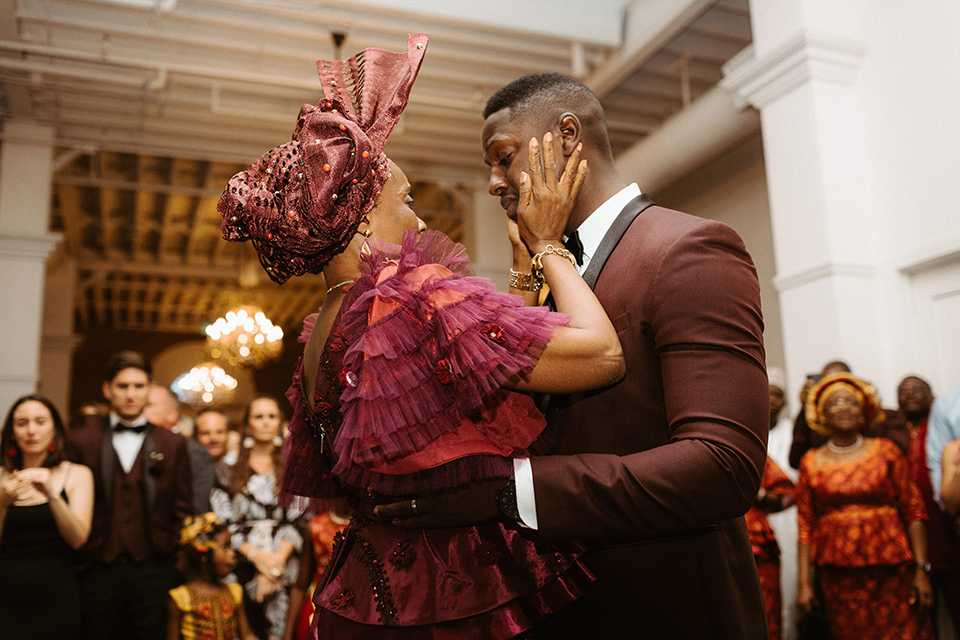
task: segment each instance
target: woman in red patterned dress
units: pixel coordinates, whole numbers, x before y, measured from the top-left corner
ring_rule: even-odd
[[[809,393],[805,411],[810,427],[831,437],[827,444],[807,453],[801,461],[797,495],[798,513],[798,606],[802,614],[810,611],[815,598],[810,578],[811,563],[816,565],[823,592],[824,603],[834,640],[922,640],[934,638],[929,608],[933,601],[927,556],[924,506],[918,490],[910,478],[907,461],[895,444],[883,438],[865,438],[859,431],[883,417],[874,387],[845,371],[824,377]]]

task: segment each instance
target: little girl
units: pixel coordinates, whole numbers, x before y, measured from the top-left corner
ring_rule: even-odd
[[[236,563],[235,554],[230,543],[230,533],[213,512],[187,518],[181,533],[182,552],[186,564],[196,577],[187,583],[170,591],[167,640],[257,640],[250,630],[244,611],[242,586],[238,584],[223,584],[220,580],[232,571]]]

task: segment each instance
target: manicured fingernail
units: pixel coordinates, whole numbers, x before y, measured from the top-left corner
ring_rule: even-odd
[[[582,143],[578,143],[577,147],[577,151],[582,151]]]
[[[549,132],[547,132],[544,137],[545,142],[551,142],[552,140],[552,134]]]
[[[537,137],[536,139],[535,137],[531,139],[531,143],[535,146],[538,146],[539,141],[538,143]]]
[[[379,517],[380,515],[380,507],[374,507],[373,511],[375,515]]]

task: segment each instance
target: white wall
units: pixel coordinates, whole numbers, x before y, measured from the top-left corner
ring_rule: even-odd
[[[873,133],[871,140],[880,235],[879,244],[881,263],[888,275],[883,298],[893,301],[885,328],[894,347],[891,359],[897,375],[914,371],[930,379],[938,392],[960,385],[960,198],[960,84],[960,52],[956,45],[960,31],[960,4],[952,0],[927,0],[917,3],[887,2],[883,11],[868,12],[868,55],[862,71],[865,117]]]
[[[896,383],[907,373],[919,373],[941,391],[960,384],[960,348],[952,346],[960,332],[960,121],[960,54],[955,44],[960,33],[960,5],[953,0],[922,0],[906,3],[889,0],[782,0],[776,3],[751,0],[754,58],[728,73],[725,83],[760,110],[784,339],[784,351],[790,385],[795,387],[804,372],[834,357],[848,360],[855,371],[876,383],[887,405],[894,404]]]

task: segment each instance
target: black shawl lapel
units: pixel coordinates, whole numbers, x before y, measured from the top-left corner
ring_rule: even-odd
[[[645,194],[641,194],[629,202],[620,212],[604,236],[595,253],[591,258],[583,277],[589,286],[593,289],[603,267],[629,226],[637,216],[654,204]],[[564,397],[546,393],[534,393],[533,398],[539,409],[546,417],[548,425],[553,424]],[[552,294],[548,294],[545,303],[552,311],[557,311]]]
[[[622,210],[604,236],[595,254],[590,259],[589,265],[583,275],[584,279],[590,287],[594,288],[601,271],[607,260],[634,219],[642,212],[654,204],[647,195],[641,194],[629,202]]]

